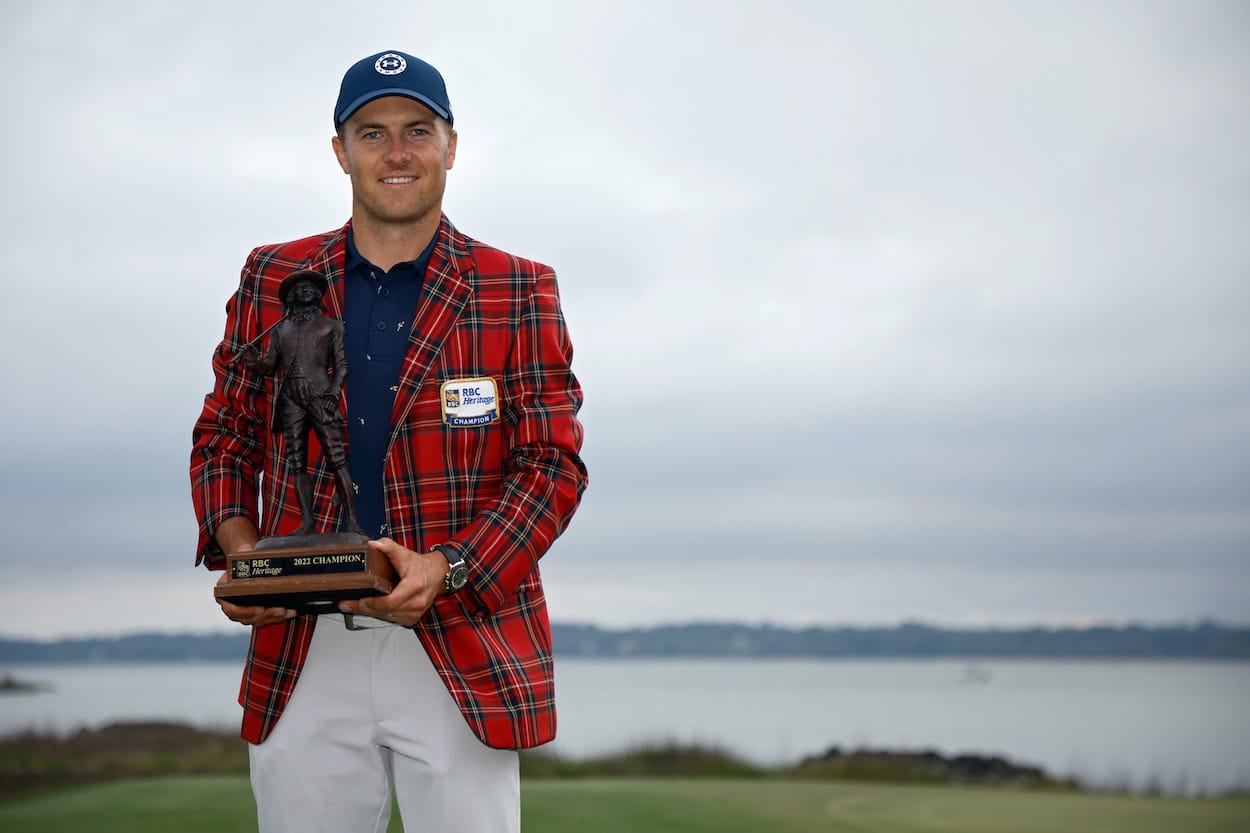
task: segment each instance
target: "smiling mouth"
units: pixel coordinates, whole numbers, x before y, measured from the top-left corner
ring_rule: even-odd
[[[381,182],[385,184],[399,185],[406,184],[410,184],[416,181],[416,177],[410,176],[394,176],[382,178]]]

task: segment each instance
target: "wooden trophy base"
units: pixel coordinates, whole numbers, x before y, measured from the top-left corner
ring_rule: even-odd
[[[362,535],[360,543],[329,543],[318,546],[304,545],[317,537],[342,541],[342,535],[309,535],[285,540],[277,538],[261,539],[255,550],[227,555],[227,580],[214,588],[215,597],[239,605],[290,608],[302,613],[338,613],[338,601],[389,594],[399,578],[386,556],[366,546]]]

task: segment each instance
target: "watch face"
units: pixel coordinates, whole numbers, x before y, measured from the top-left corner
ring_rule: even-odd
[[[452,591],[461,589],[467,582],[467,569],[463,563],[452,567],[446,578],[446,584],[448,589]]]

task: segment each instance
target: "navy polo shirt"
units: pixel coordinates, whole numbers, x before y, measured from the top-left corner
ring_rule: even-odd
[[[347,236],[344,284],[344,319],[347,365],[346,390],[348,421],[348,463],[356,491],[356,509],[358,524],[372,538],[389,535],[382,488],[385,456],[392,427],[390,419],[411,329],[420,298],[424,277],[437,235],[417,259],[396,264],[388,273],[367,261],[356,249],[350,228]]]

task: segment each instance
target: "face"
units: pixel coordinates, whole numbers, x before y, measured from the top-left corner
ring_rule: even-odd
[[[310,306],[319,302],[322,296],[320,288],[312,281],[304,280],[296,283],[292,288],[288,296],[288,301],[294,306]]]
[[[347,120],[332,141],[340,166],[350,176],[353,190],[353,220],[358,224],[406,225],[438,222],[447,173],[453,166],[457,136],[447,123],[420,102],[400,96],[384,96],[363,106]]]

